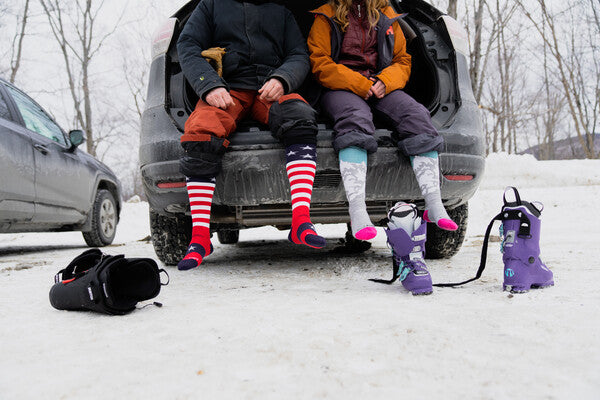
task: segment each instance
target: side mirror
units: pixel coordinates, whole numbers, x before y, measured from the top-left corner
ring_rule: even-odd
[[[85,133],[81,130],[73,130],[69,132],[69,139],[71,143],[71,146],[70,150],[73,151],[80,145],[85,141]]]

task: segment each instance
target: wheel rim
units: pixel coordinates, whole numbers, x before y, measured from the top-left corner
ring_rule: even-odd
[[[100,228],[103,234],[106,238],[110,238],[114,235],[116,228],[116,214],[114,205],[112,201],[107,199],[102,202],[100,210]]]

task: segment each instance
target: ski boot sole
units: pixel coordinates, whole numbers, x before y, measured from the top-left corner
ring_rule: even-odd
[[[503,290],[506,291],[510,291],[511,293],[518,294],[526,293],[530,291],[532,289],[542,289],[554,286],[554,281],[553,281],[541,284],[532,284],[528,287],[526,286],[522,286],[518,287],[513,285],[503,285]]]
[[[415,296],[425,296],[430,295],[434,292],[433,291],[432,289],[417,289],[419,290],[415,290],[411,291],[412,295]]]

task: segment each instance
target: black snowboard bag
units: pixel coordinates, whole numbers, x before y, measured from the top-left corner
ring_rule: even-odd
[[[159,269],[155,261],[147,258],[138,258],[128,259],[123,255],[111,256],[104,254],[98,249],[91,249],[78,256],[64,269],[55,275],[55,283],[49,294],[51,304],[55,308],[61,310],[89,310],[114,315],[123,315],[135,310],[137,303],[154,298],[160,293],[161,283],[160,273],[164,272],[168,276],[165,270]]]

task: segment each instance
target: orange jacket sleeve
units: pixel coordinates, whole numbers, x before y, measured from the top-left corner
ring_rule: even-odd
[[[404,88],[410,77],[411,69],[411,56],[407,53],[406,46],[406,40],[399,23],[394,23],[392,27],[395,36],[394,51],[394,57],[391,65],[383,69],[381,73],[376,77],[386,85],[386,94],[388,94],[395,90],[402,89]]]
[[[326,88],[334,90],[342,90],[351,91],[364,99],[367,95],[369,90],[373,84],[369,79],[345,66],[334,61],[331,55],[331,27],[329,22],[323,15],[317,15],[308,38],[308,45],[310,53],[310,59],[313,73],[318,82]]]

